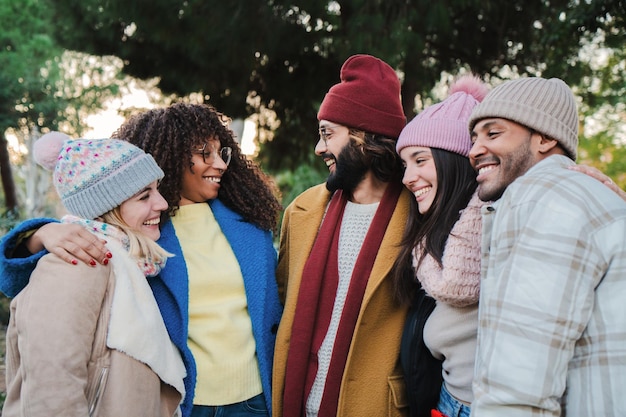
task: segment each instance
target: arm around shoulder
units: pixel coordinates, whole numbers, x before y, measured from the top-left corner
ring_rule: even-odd
[[[24,240],[29,237],[32,233],[44,225],[56,221],[55,219],[43,218],[27,220],[21,223],[7,233],[0,241],[0,290],[9,297],[13,297],[21,291],[27,284],[30,276],[38,261],[47,251],[43,250],[35,254],[30,254],[24,247]]]

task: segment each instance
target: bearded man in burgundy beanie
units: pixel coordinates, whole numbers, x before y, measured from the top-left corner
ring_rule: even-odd
[[[397,139],[406,122],[400,99],[400,83],[394,70],[380,59],[367,55],[354,55],[342,65],[339,83],[330,88],[319,109],[319,137],[314,152],[323,159],[330,171],[327,181],[306,191],[294,200],[286,210],[282,225],[277,277],[285,308],[277,336],[273,381],[273,413],[279,417],[322,416],[358,417],[402,416],[408,413],[404,384],[399,359],[399,349],[406,308],[394,302],[390,271],[398,252],[409,208],[410,193],[401,185],[403,169],[395,150]]]

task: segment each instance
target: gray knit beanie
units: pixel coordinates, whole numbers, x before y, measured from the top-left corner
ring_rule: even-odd
[[[72,214],[88,219],[94,219],[118,206],[156,180],[163,178],[164,174],[151,155],[147,154],[139,148],[125,141],[113,139],[84,139],[70,140],[64,133],[52,132],[43,136],[35,142],[33,153],[35,161],[48,170],[54,170],[53,180],[58,193],[66,209]]]
[[[577,156],[579,119],[575,98],[571,90],[561,79],[555,78],[547,79],[536,77],[529,77],[506,82],[498,86],[489,92],[483,101],[475,107],[469,119],[469,127],[471,131],[479,120],[487,118],[504,118],[523,125],[558,141],[571,159],[576,160]]]

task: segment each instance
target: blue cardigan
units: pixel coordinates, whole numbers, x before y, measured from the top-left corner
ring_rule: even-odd
[[[243,278],[256,346],[257,355],[264,395],[268,410],[271,416],[271,375],[276,334],[282,311],[282,306],[279,300],[275,275],[277,257],[270,232],[262,230],[247,222],[238,214],[228,208],[218,200],[211,200],[209,204],[239,263]],[[188,280],[187,269],[180,244],[174,230],[173,224],[169,221],[162,225],[161,236],[158,242],[161,246],[176,256],[168,259],[166,266],[157,277],[148,278],[171,339],[180,351],[187,370],[187,376],[184,381],[187,394],[181,407],[184,417],[190,417],[196,380],[196,367],[194,359],[187,345],[188,333]],[[9,258],[13,252],[20,234],[56,220],[43,218],[24,221],[14,228],[0,241],[0,291],[10,297],[14,296],[25,287],[38,259],[44,255],[44,251],[26,258]]]

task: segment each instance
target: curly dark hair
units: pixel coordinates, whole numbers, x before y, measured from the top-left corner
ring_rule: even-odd
[[[219,140],[221,147],[232,147],[232,159],[222,178],[218,198],[227,206],[241,215],[247,221],[265,230],[276,231],[279,213],[282,209],[279,199],[279,192],[273,181],[256,164],[241,153],[240,148],[227,124],[230,119],[211,106],[203,104],[192,104],[180,102],[165,108],[153,109],[132,117],[120,126],[112,137],[130,142],[152,155],[165,174],[159,186],[159,190],[168,203],[169,208],[165,214],[165,218],[173,217],[178,209],[181,196],[183,172],[191,166],[192,150],[200,148],[210,137]]]

